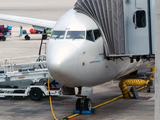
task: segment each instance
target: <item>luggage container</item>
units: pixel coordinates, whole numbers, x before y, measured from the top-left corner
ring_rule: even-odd
[[[3,28],[5,29],[1,29],[2,34],[3,33],[8,32],[8,28]]]
[[[8,24],[7,26],[5,23],[4,28],[7,28],[8,30]]]
[[[47,29],[45,30],[47,34],[51,34],[52,30],[51,32],[51,29]]]
[[[6,32],[6,35],[11,35],[11,32]]]
[[[12,30],[12,26],[8,26],[8,30]]]
[[[10,37],[11,36],[11,32],[12,26],[2,25],[0,25],[0,41],[3,40],[1,41],[6,41],[6,37]]]
[[[0,25],[0,29],[4,29],[4,25]]]
[[[0,33],[0,36],[3,36],[3,33]]]
[[[30,29],[30,33],[35,34],[36,34],[36,30]]]

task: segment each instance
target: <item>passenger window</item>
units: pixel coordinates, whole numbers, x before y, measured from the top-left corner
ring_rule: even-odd
[[[88,30],[90,31],[87,31],[87,35],[86,39],[92,41],[94,41],[93,33],[92,30]]]
[[[95,40],[99,38],[101,35],[100,30],[99,31],[98,29],[93,31],[94,33]]]
[[[146,27],[146,14],[144,10],[138,10],[140,11],[136,11],[136,24],[138,28],[141,28]]]

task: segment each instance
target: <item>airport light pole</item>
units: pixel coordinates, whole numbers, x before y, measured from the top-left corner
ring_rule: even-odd
[[[156,50],[155,55],[155,120],[160,120],[160,48],[159,50],[160,42],[160,6],[159,8],[160,4],[160,0],[155,0],[155,52]]]

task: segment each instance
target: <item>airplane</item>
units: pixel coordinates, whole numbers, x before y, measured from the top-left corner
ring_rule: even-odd
[[[35,30],[44,31],[46,29],[50,28],[50,29],[54,28],[54,27],[56,23],[56,21],[55,21],[40,19],[25,17],[10,15],[0,14],[0,19],[6,20],[14,22],[28,24],[28,25],[32,25]],[[47,35],[46,34],[42,34],[42,37],[45,39],[47,39]],[[30,38],[28,35],[28,33],[25,37],[26,40],[29,40]]]
[[[46,52],[47,60],[47,65],[51,75],[55,80],[63,86],[63,90],[64,94],[72,95],[75,94],[74,88],[78,88],[78,93],[75,95],[79,97],[76,102],[76,110],[92,110],[92,101],[86,97],[91,95],[93,91],[92,87],[116,79],[133,72],[137,71],[141,68],[150,65],[154,65],[155,63],[154,59],[150,61],[148,60],[147,55],[137,55],[138,57],[133,58],[129,56],[122,55],[118,56],[111,56],[107,57],[106,55],[107,53],[106,46],[104,46],[104,36],[102,31],[100,27],[93,18],[81,12],[76,11],[75,9],[71,9],[58,20],[58,22],[53,22],[47,21],[41,22],[37,22],[36,19],[19,17],[15,16],[5,15],[0,14],[0,19],[18,22],[30,24],[42,27],[53,28],[53,31],[47,45],[47,54]],[[135,31],[138,26],[134,27]],[[131,17],[133,18],[133,13]],[[133,19],[132,24],[133,24]]]

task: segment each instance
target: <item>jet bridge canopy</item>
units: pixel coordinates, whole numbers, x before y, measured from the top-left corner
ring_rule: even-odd
[[[124,27],[124,20],[123,5],[123,1],[121,0],[78,0],[75,5],[74,9],[79,12],[81,12],[87,15],[93,19],[98,25],[101,30],[104,39],[104,43],[107,49],[107,53],[110,54],[124,54],[125,52],[125,46]]]
[[[154,26],[151,26],[150,15],[150,7],[153,6],[148,3],[148,0],[78,0],[74,6],[74,10],[85,14],[93,19],[96,23],[101,31],[104,43],[105,50],[106,54],[107,57],[112,56],[110,57],[123,56],[140,56],[153,54],[155,54],[151,52],[155,50],[153,46],[154,42],[152,35],[154,35],[155,34],[151,32],[151,27],[153,30]],[[144,23],[144,25],[138,24],[140,23]]]

